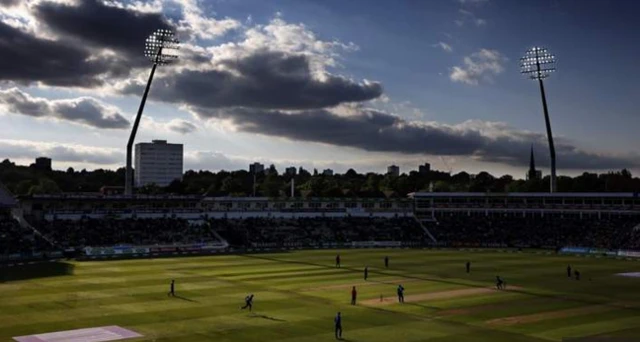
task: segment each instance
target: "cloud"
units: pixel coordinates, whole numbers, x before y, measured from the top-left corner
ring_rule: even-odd
[[[487,3],[490,1],[488,0],[455,0],[458,2],[463,5],[470,4],[475,4],[477,5]]]
[[[438,47],[442,49],[443,51],[448,52],[452,52],[453,50],[452,46],[444,42],[439,42],[437,43],[432,46],[437,47]]]
[[[169,130],[177,133],[184,134],[195,132],[197,130],[197,126],[194,124],[188,121],[180,119],[172,119],[167,125],[167,126]]]
[[[220,70],[186,70],[159,78],[155,82],[151,98],[162,101],[185,104],[206,108],[234,107],[238,106],[255,108],[284,109],[304,109],[330,107],[347,102],[359,102],[378,98],[382,93],[382,87],[379,83],[366,81],[358,83],[343,77],[327,74],[323,80],[318,79],[312,75],[309,57],[302,55],[293,55],[278,51],[261,50],[243,58],[219,61]],[[120,91],[125,94],[140,94],[144,83],[136,82],[125,85]]]
[[[16,6],[21,1],[19,0],[0,0],[0,6],[9,7]]]
[[[480,81],[492,82],[494,77],[504,71],[504,64],[509,60],[496,50],[482,49],[480,51],[476,52],[471,55],[464,58],[464,66],[454,66],[451,71],[450,75],[450,79],[455,82],[459,82],[471,85],[478,85]]]
[[[121,163],[124,159],[124,154],[119,150],[107,148],[92,147],[69,144],[65,144],[45,142],[40,142],[21,140],[10,140],[0,139],[0,154],[3,158],[22,159],[33,159],[40,156],[46,156],[52,158],[54,162],[86,163],[102,165],[112,165]]]
[[[248,169],[249,164],[256,160],[242,157],[230,156],[217,151],[193,151],[185,153],[184,160],[185,169],[190,170],[222,170],[231,171],[244,169]]]
[[[96,128],[111,129],[123,129],[129,127],[129,122],[116,108],[89,97],[82,97],[73,99],[51,100],[37,97],[33,97],[17,88],[12,88],[5,90],[0,90],[0,103],[5,107],[8,112],[34,117],[55,119],[73,122]]]
[[[456,25],[461,27],[465,25],[467,22],[471,22],[473,24],[478,27],[483,26],[487,24],[487,22],[485,19],[477,17],[474,13],[468,10],[464,9],[459,9],[458,13],[460,14],[459,18],[453,21],[457,24]]]
[[[108,49],[124,56],[118,62],[120,66],[129,69],[137,65],[145,65],[146,61],[142,53],[144,41],[152,33],[159,29],[173,29],[172,25],[159,13],[145,13],[130,9],[107,5],[100,0],[83,0],[74,5],[50,2],[42,2],[33,8],[33,14],[38,21],[59,35],[62,39],[73,42],[78,45],[84,45],[96,49]]]
[[[0,48],[2,52],[0,56],[0,80],[7,81],[13,81],[25,84],[40,82],[44,84],[56,86],[72,86],[93,87],[103,83],[99,76],[111,73],[118,70],[114,63],[113,58],[107,56],[91,58],[89,51],[74,44],[64,42],[38,38],[0,21]]]
[[[157,135],[168,134],[180,134],[182,135],[194,132],[198,130],[198,126],[192,122],[187,120],[176,118],[172,119],[169,121],[162,121],[158,120],[151,116],[145,115],[141,117],[141,129],[149,134]]]
[[[452,156],[470,156],[478,161],[497,162],[515,166],[527,166],[531,143],[541,156],[546,154],[546,137],[542,134],[514,129],[503,123],[496,122],[468,121],[454,125],[408,121],[385,112],[361,107],[337,113],[330,110],[321,109],[293,112],[243,108],[221,109],[212,109],[191,108],[200,117],[227,121],[239,131],[286,138],[291,140],[313,142],[355,148],[367,151]],[[570,142],[558,139],[557,147],[559,167],[567,169],[615,169],[640,165],[637,160],[630,156],[618,156],[582,151]],[[540,158],[540,164],[545,164],[544,158]]]
[[[227,18],[220,20],[206,16],[199,7],[196,0],[171,0],[182,7],[182,13],[183,17],[179,22],[179,30],[184,32],[193,38],[208,39],[213,39],[223,35],[228,31],[236,29],[240,27],[241,23],[235,19]]]

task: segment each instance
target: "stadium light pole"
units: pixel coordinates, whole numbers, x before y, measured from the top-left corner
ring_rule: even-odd
[[[160,29],[150,35],[146,40],[144,54],[152,61],[152,68],[142,98],[127,145],[126,158],[125,193],[126,196],[131,196],[133,193],[133,181],[132,158],[132,148],[138,128],[141,117],[151,85],[155,71],[158,65],[165,65],[175,61],[178,57],[177,55],[167,54],[164,50],[168,49],[175,50],[179,48],[179,41],[174,38],[174,34],[169,30],[164,29]]]
[[[543,79],[547,78],[552,73],[556,71],[555,64],[555,56],[549,53],[547,49],[542,47],[534,47],[525,52],[525,56],[520,59],[521,63],[521,73],[530,79],[538,81],[540,89],[545,120],[549,147],[550,151],[551,168],[550,193],[557,192],[556,173],[556,157],[554,144],[545,93]]]

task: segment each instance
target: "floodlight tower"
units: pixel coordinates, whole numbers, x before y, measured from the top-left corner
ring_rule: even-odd
[[[550,121],[548,111],[546,97],[544,88],[543,79],[547,78],[550,74],[556,71],[555,64],[555,56],[549,53],[546,48],[538,47],[533,47],[527,51],[521,59],[521,73],[525,75],[532,80],[537,80],[539,83],[544,113],[549,147],[550,151],[551,171],[550,192],[557,192],[556,175],[556,157]]]
[[[125,187],[125,195],[130,197],[133,193],[132,154],[132,149],[135,138],[141,117],[151,85],[155,71],[158,65],[166,65],[176,60],[179,56],[165,53],[165,49],[176,50],[179,48],[179,41],[174,38],[174,34],[169,30],[164,29],[160,29],[150,35],[146,40],[144,54],[152,61],[152,67],[150,75],[144,91],[137,115],[127,144]]]

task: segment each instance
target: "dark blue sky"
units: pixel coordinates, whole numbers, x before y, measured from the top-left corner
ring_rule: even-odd
[[[293,1],[222,1],[217,6],[217,13],[251,13],[255,19],[264,19],[279,10],[288,21],[304,23],[323,37],[355,42],[361,48],[344,62],[345,69],[357,78],[369,78],[383,82],[387,95],[398,101],[410,101],[427,113],[428,118],[451,123],[472,119],[505,121],[524,129],[543,130],[543,124],[536,85],[519,76],[518,59],[529,46],[547,46],[557,56],[559,72],[549,79],[547,87],[553,125],[558,135],[565,135],[595,147],[626,149],[639,142],[636,137],[640,122],[638,107],[640,66],[637,61],[640,54],[640,22],[637,18],[640,8],[640,1],[555,0],[495,0],[465,5],[451,0],[386,2],[380,1]],[[448,77],[450,67],[461,64],[462,58],[481,48],[496,49],[509,58],[503,73],[496,77],[493,84],[483,84],[471,87],[451,82]],[[463,9],[487,21],[480,27],[467,23],[460,27],[455,22]],[[448,54],[433,48],[433,44],[441,41],[450,44],[454,51]]]

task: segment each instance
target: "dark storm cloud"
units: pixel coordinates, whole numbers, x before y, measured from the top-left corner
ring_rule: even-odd
[[[21,0],[0,0],[0,7],[9,7],[17,5],[20,1]]]
[[[379,97],[382,93],[382,86],[376,82],[357,83],[343,77],[328,75],[326,79],[321,81],[312,76],[309,59],[305,56],[273,51],[259,51],[247,57],[220,62],[225,70],[210,70],[204,71],[186,70],[179,73],[160,77],[155,81],[152,95],[155,99],[167,102],[182,103],[207,108],[233,107],[237,106],[257,108],[282,109],[307,109],[329,107],[348,102],[361,102]],[[121,91],[127,94],[141,94],[142,84],[130,84]]]
[[[125,54],[127,59],[134,58],[137,62],[144,61],[143,50],[145,40],[150,34],[159,29],[173,28],[160,13],[143,13],[132,10],[108,6],[97,0],[81,0],[78,5],[67,5],[58,3],[46,2],[41,3],[34,9],[34,13],[41,23],[45,24],[56,32],[69,39],[76,39],[93,47],[102,48],[109,48]]]
[[[123,129],[129,127],[129,121],[115,109],[109,107],[94,99],[85,97],[67,100],[50,100],[42,98],[35,98],[24,92],[16,88],[0,91],[0,104],[4,104],[9,112],[35,117],[41,117],[52,118],[74,122],[97,128],[112,129]]]
[[[117,68],[112,68],[112,60],[104,58],[97,58],[89,60],[90,55],[89,51],[72,44],[56,41],[41,39],[37,38],[4,23],[0,22],[0,80],[17,82],[26,84],[39,81],[47,85],[62,86],[75,86],[90,87],[100,85],[101,81],[95,77],[107,73],[112,69],[117,70]]]
[[[294,140],[315,142],[362,149],[367,151],[458,156],[469,156],[481,161],[498,162],[516,166],[528,166],[531,143],[538,154],[537,163],[543,166],[547,164],[545,138],[540,134],[516,130],[502,124],[492,123],[470,122],[452,126],[418,123],[412,123],[390,114],[370,109],[358,109],[356,114],[339,115],[323,109],[303,111],[292,114],[281,111],[239,108],[231,109],[211,109],[193,108],[194,112],[204,118],[213,118],[229,120],[241,131],[287,138]],[[638,162],[632,158],[603,155],[582,151],[567,142],[560,142],[557,147],[559,166],[566,169],[617,169],[625,167],[637,166]]]
[[[147,64],[143,55],[144,42],[147,36],[159,28],[171,28],[166,20],[159,14],[142,13],[132,10],[107,6],[96,0],[80,0],[77,5],[68,5],[59,3],[43,2],[32,8],[32,12],[44,27],[53,31],[59,36],[57,40],[41,39],[29,33],[0,22],[0,80],[16,82],[22,84],[41,82],[47,85],[69,87],[94,87],[102,85],[107,78],[128,76],[132,68]],[[118,54],[104,55],[97,52],[105,48],[113,50]],[[4,6],[15,4],[15,1],[0,0]]]

